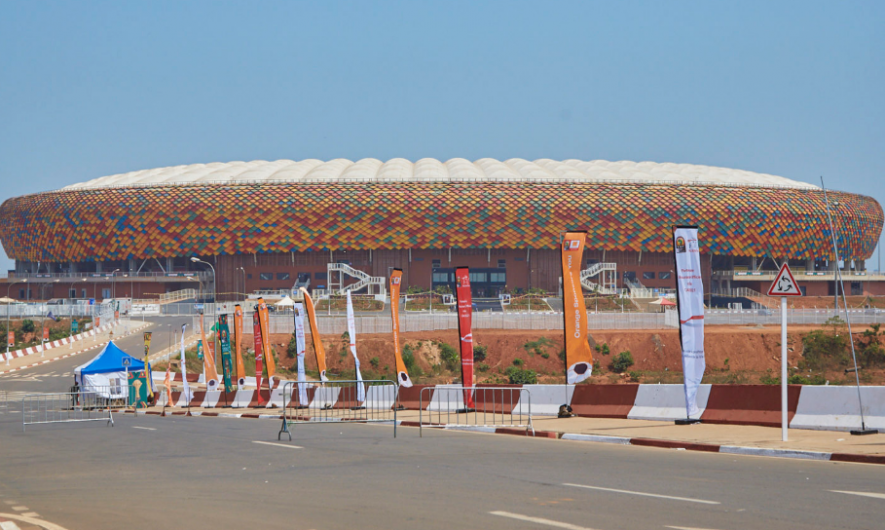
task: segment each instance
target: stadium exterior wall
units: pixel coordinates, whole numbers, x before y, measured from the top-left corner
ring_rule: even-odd
[[[704,254],[806,259],[831,259],[832,252],[821,190],[705,185],[632,184],[597,182],[412,182],[230,183],[63,190],[8,199],[0,208],[0,239],[10,258],[34,262],[78,262],[197,255],[203,256],[343,250],[468,249],[554,249],[562,229],[588,229],[588,248],[638,252],[668,252],[670,229],[675,224],[700,224],[702,250]],[[871,256],[882,229],[884,211],[873,198],[834,191],[830,194],[842,257],[863,260]]]

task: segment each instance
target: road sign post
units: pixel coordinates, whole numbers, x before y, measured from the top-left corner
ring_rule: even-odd
[[[782,441],[788,441],[788,392],[787,381],[788,377],[787,338],[787,296],[803,296],[790,270],[788,262],[784,262],[777,276],[768,291],[768,296],[780,296],[782,317],[781,322],[782,326],[781,333],[781,391]]]

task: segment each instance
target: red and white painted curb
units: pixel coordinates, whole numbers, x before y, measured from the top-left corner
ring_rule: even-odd
[[[45,343],[43,347],[35,346],[9,352],[8,355],[4,352],[3,356],[11,360],[15,358],[19,358],[39,353],[58,347],[84,340],[89,337],[109,331],[121,323],[113,323],[69,337],[58,340]]]
[[[23,366],[8,369],[4,371],[0,371],[0,375],[23,370],[42,365],[59,360],[71,357],[90,350],[107,345],[109,342],[101,342],[73,352],[49,359],[45,359],[40,361]],[[146,324],[132,329],[129,334],[134,333],[148,326]],[[120,335],[120,337],[127,336],[125,335]],[[99,331],[101,333],[101,327]]]

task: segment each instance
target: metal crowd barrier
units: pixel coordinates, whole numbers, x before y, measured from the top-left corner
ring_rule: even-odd
[[[285,382],[282,387],[283,407],[282,425],[278,435],[278,441],[285,432],[292,441],[290,425],[340,422],[344,421],[364,423],[383,422],[393,422],[393,435],[396,437],[397,412],[394,406],[398,388],[395,382],[388,380],[363,380],[365,381],[303,382]],[[365,398],[363,402],[358,401],[358,385],[362,385],[365,390]]]
[[[471,387],[439,385],[421,389],[419,396],[419,436],[423,438],[423,425],[440,426],[484,428],[523,428],[534,436],[531,409],[531,395],[528,389],[516,387]],[[474,408],[467,408],[465,402],[468,395],[473,396]],[[428,403],[425,411],[424,402]]]
[[[114,399],[109,399],[96,392],[66,392],[63,393],[29,394],[22,397],[22,423],[24,432],[27,425],[92,421],[105,421],[107,425],[113,426],[114,422],[112,414]]]

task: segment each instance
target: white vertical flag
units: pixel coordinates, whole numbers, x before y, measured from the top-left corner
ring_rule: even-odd
[[[309,403],[306,383],[305,362],[306,341],[305,336],[303,315],[304,307],[302,303],[294,303],[294,319],[296,335],[297,376],[299,395],[299,404],[305,407]]]
[[[677,301],[679,318],[687,418],[697,417],[700,412],[697,403],[697,394],[705,369],[704,338],[704,295],[698,239],[698,227],[674,227],[673,240],[677,280]]]
[[[362,377],[360,371],[360,363],[357,354],[355,336],[355,320],[350,290],[346,292],[347,304],[346,310],[347,312],[347,319],[349,342],[350,349],[355,361],[355,371],[357,383],[357,401],[361,403],[365,402],[365,389],[362,381]]]
[[[181,333],[181,345],[180,360],[183,383],[183,391],[186,403],[189,403],[193,397],[187,380],[187,376],[185,352],[185,336],[186,324],[183,323]]]

